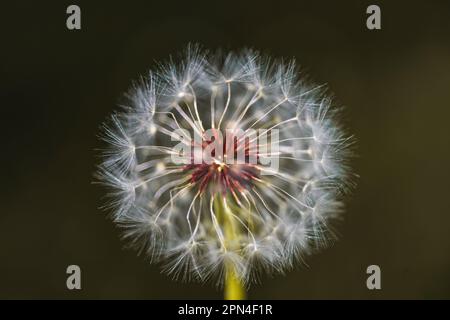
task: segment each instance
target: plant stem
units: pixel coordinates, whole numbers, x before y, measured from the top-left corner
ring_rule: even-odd
[[[238,237],[235,222],[229,210],[224,203],[224,199],[222,199],[220,195],[216,195],[214,202],[214,208],[220,221],[223,226],[224,230],[225,243],[226,249],[233,249],[237,244]],[[227,300],[241,300],[245,299],[245,289],[240,278],[236,273],[235,267],[229,262],[225,266],[225,271],[224,298]]]
[[[244,300],[245,298],[245,290],[240,279],[236,277],[236,274],[233,266],[228,266],[227,268],[224,292],[224,296],[225,300]]]

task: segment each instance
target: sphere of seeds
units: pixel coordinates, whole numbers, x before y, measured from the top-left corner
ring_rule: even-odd
[[[338,112],[323,86],[315,86],[300,77],[293,61],[275,61],[252,50],[227,54],[210,54],[202,52],[197,46],[189,46],[177,63],[170,61],[134,84],[127,96],[127,104],[104,124],[102,137],[108,145],[98,172],[99,180],[111,188],[110,199],[107,206],[112,208],[112,219],[123,228],[123,236],[128,243],[155,261],[161,261],[165,270],[173,276],[204,281],[210,279],[223,280],[225,266],[232,266],[241,280],[248,283],[257,279],[260,272],[282,272],[296,264],[302,257],[326,245],[333,236],[330,223],[340,216],[342,205],[342,196],[351,185],[351,173],[347,162],[351,152],[352,139],[344,134],[337,121]],[[230,149],[224,141],[212,155],[213,161],[194,161],[194,157],[184,151],[197,147],[202,152],[225,131],[246,133],[254,129],[257,135],[243,143],[244,159],[256,158],[256,163],[234,163],[224,159]],[[261,143],[259,137],[271,132],[273,149],[266,148],[267,142]],[[179,146],[186,148],[180,153]]]

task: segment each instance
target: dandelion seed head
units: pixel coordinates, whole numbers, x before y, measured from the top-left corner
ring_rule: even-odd
[[[300,76],[294,61],[275,60],[250,49],[237,53],[207,53],[191,44],[179,60],[172,59],[134,84],[126,96],[128,103],[103,126],[101,136],[108,146],[97,174],[99,181],[109,187],[107,207],[111,209],[113,221],[122,227],[125,241],[153,261],[160,261],[168,274],[184,280],[223,282],[225,266],[231,265],[243,282],[250,284],[266,273],[282,273],[293,267],[306,256],[328,245],[335,236],[332,225],[340,217],[343,210],[342,196],[351,189],[353,176],[348,161],[352,154],[353,138],[345,133],[339,124],[339,113],[323,85],[313,85]],[[255,137],[227,136],[226,130],[232,133],[256,131]],[[239,151],[245,161],[241,163],[232,162]],[[277,149],[266,147],[276,139]],[[263,143],[260,138],[267,134],[271,137]],[[267,165],[276,158],[277,167]]]

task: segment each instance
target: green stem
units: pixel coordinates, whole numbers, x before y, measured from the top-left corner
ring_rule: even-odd
[[[223,226],[224,230],[225,243],[226,249],[232,249],[236,246],[237,234],[236,225],[234,220],[231,214],[227,208],[224,204],[223,200],[220,195],[216,195],[214,202],[214,209],[217,215],[219,220]],[[241,300],[245,299],[245,289],[242,282],[239,277],[236,273],[235,267],[229,262],[225,267],[226,276],[225,274],[224,297],[227,300]]]
[[[245,290],[240,279],[237,277],[233,266],[228,266],[227,269],[226,279],[225,281],[224,296],[225,300],[244,300],[245,298]]]

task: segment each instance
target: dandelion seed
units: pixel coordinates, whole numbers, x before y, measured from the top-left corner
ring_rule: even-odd
[[[307,255],[327,245],[333,238],[332,222],[339,217],[342,210],[342,196],[352,185],[352,172],[347,162],[352,152],[353,139],[345,134],[338,123],[338,113],[323,86],[314,86],[299,78],[294,62],[274,61],[251,50],[225,55],[204,53],[196,46],[190,46],[180,63],[169,62],[160,66],[159,71],[136,83],[128,94],[130,104],[111,118],[111,124],[104,125],[103,138],[109,147],[105,152],[98,176],[100,181],[112,189],[110,203],[113,220],[124,228],[124,238],[141,252],[165,265],[165,270],[176,278],[217,281],[229,288],[252,283],[265,273],[282,273],[294,266]],[[235,154],[241,154],[243,162],[235,162]],[[277,162],[277,166],[268,165],[272,160]],[[226,131],[243,135],[226,135]]]

